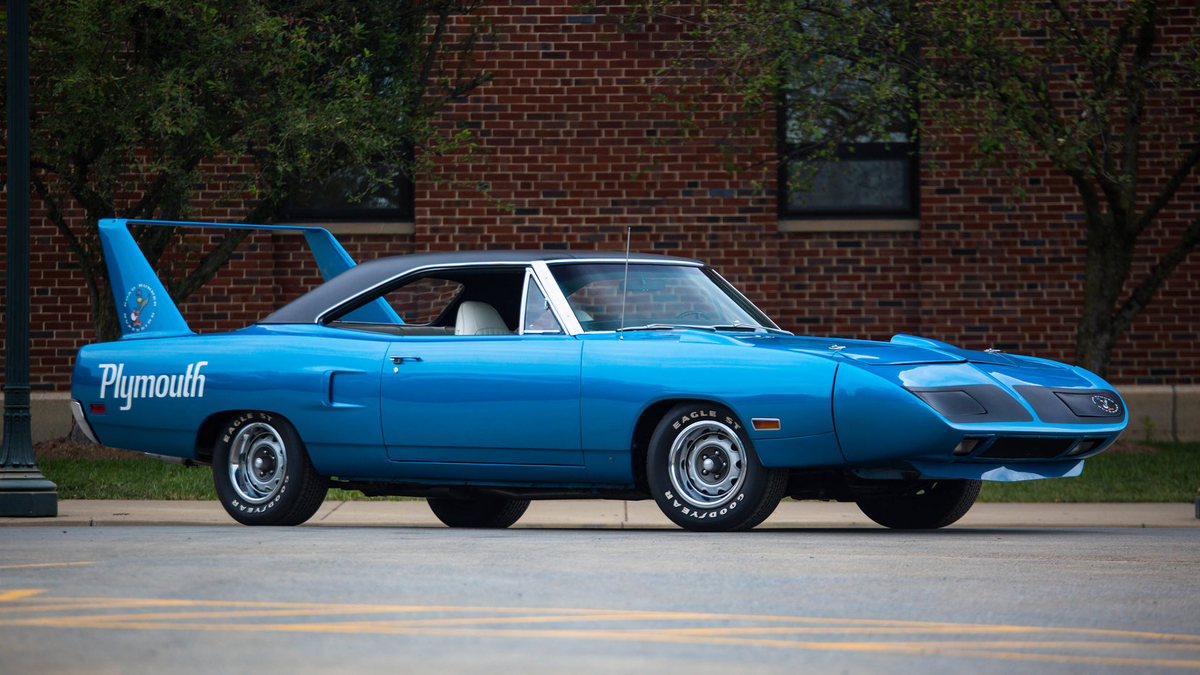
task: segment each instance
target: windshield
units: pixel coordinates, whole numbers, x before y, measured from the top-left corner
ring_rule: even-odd
[[[625,281],[625,263],[571,264],[551,265],[555,279],[585,331],[605,331],[686,326],[715,327],[719,329],[760,328],[774,329],[774,324],[739,293],[710,269],[683,265],[633,264],[628,265],[628,285]],[[622,304],[625,318],[622,323]]]

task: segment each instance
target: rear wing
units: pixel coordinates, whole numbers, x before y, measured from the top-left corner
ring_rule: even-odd
[[[314,226],[214,223],[121,219],[101,219],[98,226],[123,339],[188,335],[193,333],[140,249],[129,229],[130,224],[183,227],[205,227],[302,232],[314,257],[323,278],[327,281],[357,264],[327,229]],[[356,321],[375,323],[404,323],[394,310],[381,298],[351,312],[346,318]]]

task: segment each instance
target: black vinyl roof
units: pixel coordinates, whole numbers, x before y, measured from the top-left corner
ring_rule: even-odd
[[[535,261],[556,262],[586,262],[599,260],[625,262],[624,251],[506,250],[425,253],[381,258],[359,264],[329,280],[259,321],[260,324],[313,324],[328,310],[365,291],[423,268],[484,265],[491,264],[499,266],[523,266]],[[629,261],[635,263],[702,264],[698,261],[684,258],[639,253],[630,255]]]

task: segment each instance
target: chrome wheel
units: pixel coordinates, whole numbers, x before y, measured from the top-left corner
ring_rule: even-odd
[[[688,426],[674,441],[669,452],[669,480],[679,497],[692,505],[707,509],[721,506],[735,496],[743,481],[747,464],[746,453],[738,436],[731,428],[719,422],[705,421]]]
[[[257,422],[244,426],[231,441],[228,468],[230,483],[239,497],[249,504],[261,504],[270,500],[278,493],[287,469],[287,450],[279,432],[269,424]]]

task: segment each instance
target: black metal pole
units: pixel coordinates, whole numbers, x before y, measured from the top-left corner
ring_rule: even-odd
[[[40,473],[32,447],[31,434],[29,370],[29,240],[30,146],[29,113],[28,0],[7,0],[8,52],[7,124],[8,128],[6,315],[3,442],[0,446],[0,516],[57,516],[57,487]]]

